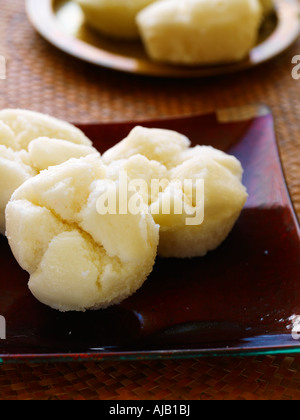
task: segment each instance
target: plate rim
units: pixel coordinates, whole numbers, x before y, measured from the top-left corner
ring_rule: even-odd
[[[198,359],[206,357],[214,358],[225,357],[250,357],[272,355],[300,355],[300,346],[287,346],[269,347],[258,347],[251,349],[247,349],[231,348],[227,350],[211,349],[201,349],[199,352],[197,349],[187,350],[178,350],[168,351],[170,350],[131,352],[126,353],[124,352],[100,352],[96,353],[92,352],[82,354],[80,353],[54,353],[18,355],[17,354],[7,355],[0,355],[0,366],[6,364],[35,363],[66,363],[101,362],[140,361],[177,360]]]
[[[171,360],[186,359],[208,357],[240,357],[264,355],[295,354],[300,354],[300,342],[295,341],[293,345],[288,339],[280,344],[269,345],[267,344],[256,345],[252,347],[246,344],[239,346],[215,348],[200,348],[168,350],[151,349],[147,350],[107,350],[102,351],[98,349],[81,352],[41,352],[34,353],[30,352],[22,354],[0,352],[0,364],[35,362],[41,363],[58,362],[85,362],[125,361],[148,360]],[[276,126],[271,108],[263,104],[258,104],[247,107],[238,107],[226,108],[222,110],[209,112],[201,114],[192,114],[181,116],[181,118],[199,118],[211,115],[218,116],[220,112],[224,116],[224,111],[228,111],[228,118],[226,122],[232,122],[231,114],[238,109],[242,109],[242,118],[238,121],[246,121],[254,117],[253,112],[257,112],[256,117],[271,116],[274,129],[274,144],[276,148],[278,158],[278,162],[281,169],[281,181],[285,187],[289,200],[297,231],[300,238],[300,221],[297,214],[285,174],[282,158],[276,134]],[[132,123],[133,121],[121,121],[108,124],[125,124]],[[267,337],[269,338],[276,337],[276,334],[271,334],[267,336],[257,336],[260,338]],[[289,334],[280,334],[281,337],[286,338],[290,336]],[[161,121],[169,121],[168,117],[158,119]],[[81,124],[87,126],[97,124],[95,123]],[[155,119],[147,119],[150,124]],[[170,120],[175,120],[172,116]]]
[[[252,68],[267,62],[281,54],[294,44],[300,33],[300,22],[298,18],[300,7],[296,0],[275,0],[279,22],[277,27],[270,37],[251,50],[249,59],[237,63],[212,66],[183,67],[159,63],[150,60],[139,60],[125,56],[111,53],[106,50],[95,47],[68,34],[61,28],[54,12],[54,4],[59,0],[26,0],[25,4],[27,16],[32,25],[35,29],[44,39],[57,48],[67,54],[88,63],[101,67],[128,73],[146,76],[176,78],[183,78],[216,76],[220,75],[229,74]]]

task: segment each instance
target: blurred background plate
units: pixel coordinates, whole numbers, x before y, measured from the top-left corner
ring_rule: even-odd
[[[261,30],[258,45],[251,50],[248,59],[238,63],[214,66],[188,67],[168,65],[153,62],[148,58],[141,42],[137,41],[117,41],[103,37],[86,26],[84,22],[84,18],[80,8],[71,0],[27,0],[26,3],[28,16],[32,24],[41,35],[52,44],[64,52],[83,60],[99,66],[136,74],[152,76],[175,77],[203,77],[231,73],[259,65],[279,55],[292,45],[299,35],[299,8],[297,0],[275,0],[277,13],[266,20]]]

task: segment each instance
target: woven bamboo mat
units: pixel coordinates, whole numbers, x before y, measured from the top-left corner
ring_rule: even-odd
[[[6,1],[0,0],[0,53],[7,59],[7,81],[0,80],[0,108],[17,107],[48,113],[63,119],[79,122],[110,121],[206,112],[221,108],[259,102],[268,104],[273,110],[279,142],[289,185],[296,208],[300,216],[300,134],[300,81],[295,81],[291,76],[292,65],[291,60],[293,56],[300,53],[300,41],[287,52],[264,66],[237,74],[202,80],[162,80],[135,76],[97,68],[69,57],[51,46],[38,36],[27,21],[23,0]],[[282,356],[206,359],[201,360],[101,363],[0,365],[0,399],[92,399],[113,400],[126,399],[130,400],[157,399],[300,399],[300,357]]]
[[[160,362],[128,362],[74,364],[22,365],[18,366],[10,365],[4,365],[0,371],[0,394],[2,399],[33,399],[110,400],[218,400],[224,399],[245,400],[298,400],[300,395],[299,385],[300,377],[300,359],[285,356],[275,357],[269,357],[208,359]]]

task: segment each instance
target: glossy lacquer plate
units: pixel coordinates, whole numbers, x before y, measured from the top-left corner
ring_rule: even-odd
[[[0,340],[0,358],[2,362],[29,360],[117,360],[196,357],[207,355],[238,355],[289,352],[300,352],[300,343],[297,339],[297,316],[300,312],[300,230],[284,179],[275,137],[273,119],[269,109],[263,106],[255,106],[221,111],[214,114],[137,123],[147,126],[174,129],[190,137],[194,144],[208,144],[224,150],[240,159],[245,170],[244,181],[249,193],[249,199],[233,231],[221,247],[204,258],[197,258],[190,260],[158,259],[153,272],[143,287],[133,296],[118,306],[96,312],[62,314],[40,304],[27,289],[28,275],[20,269],[13,256],[5,238],[0,239],[0,314],[6,318],[6,340]],[[97,124],[80,126],[94,142],[96,147],[102,152],[123,138],[137,122],[129,123]]]

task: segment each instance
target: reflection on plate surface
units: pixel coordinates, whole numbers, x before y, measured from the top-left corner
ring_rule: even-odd
[[[181,77],[202,77],[230,73],[252,67],[265,62],[286,50],[297,38],[299,34],[299,23],[298,16],[299,8],[297,0],[275,0],[277,7],[277,13],[268,18],[262,27],[258,44],[250,53],[249,58],[241,62],[227,65],[192,67],[175,66],[171,65],[156,63],[150,60],[145,51],[141,41],[116,41],[102,36],[85,25],[83,15],[79,7],[72,0],[26,0],[28,16],[34,26],[43,37],[60,49],[78,58],[97,65],[127,72],[152,76]]]
[[[158,259],[154,271],[143,287],[133,296],[120,305],[99,312],[73,313],[62,314],[44,306],[35,300],[27,288],[28,275],[20,269],[13,257],[5,238],[0,239],[0,262],[1,266],[0,285],[0,312],[7,320],[7,340],[0,340],[0,358],[4,361],[29,359],[40,360],[92,360],[190,357],[221,354],[260,354],[285,351],[300,352],[300,342],[292,337],[293,319],[300,314],[300,228],[287,189],[280,162],[274,131],[272,114],[265,106],[220,111],[215,114],[137,122],[79,125],[94,142],[95,146],[102,152],[124,138],[135,124],[153,127],[174,129],[188,136],[194,144],[208,144],[231,153],[240,159],[245,170],[244,181],[249,193],[249,199],[243,212],[230,236],[220,248],[205,257],[190,260]]]

